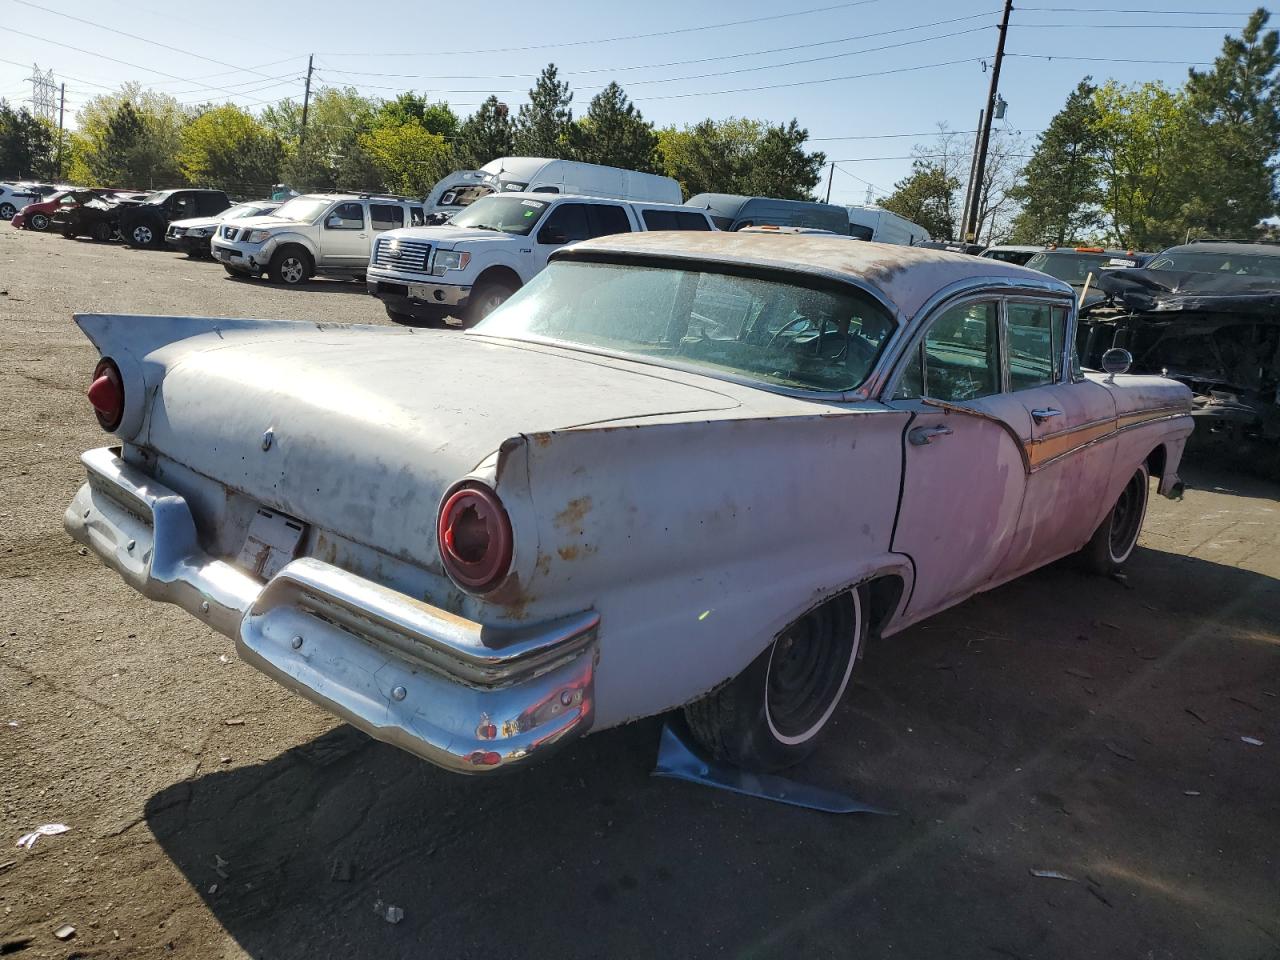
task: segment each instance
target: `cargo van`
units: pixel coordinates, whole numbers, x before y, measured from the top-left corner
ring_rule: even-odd
[[[929,232],[920,225],[883,208],[870,205],[846,204],[849,226],[849,234],[857,239],[893,244],[914,245],[931,239]]]
[[[845,208],[835,205],[809,201],[797,201],[736,195],[704,193],[690,198],[684,205],[706,210],[719,230],[734,231],[750,226],[769,225],[805,227],[830,231],[844,235],[849,234],[849,221]]]
[[[566,194],[679,205],[683,198],[678,182],[669,177],[612,167],[575,161],[527,157],[502,157],[489,162],[478,170],[455,171],[439,181],[428,196],[424,204],[428,216],[437,221],[460,210],[481,197],[497,193],[517,192],[545,194]]]

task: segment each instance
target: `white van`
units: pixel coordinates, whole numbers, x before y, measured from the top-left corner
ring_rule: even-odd
[[[851,204],[846,206],[848,213],[850,235],[858,239],[894,244],[911,245],[930,240],[931,236],[924,227],[878,206]]]
[[[438,182],[425,200],[426,213],[438,222],[445,215],[455,213],[475,200],[494,193],[517,192],[548,194],[568,194],[647,202],[681,204],[682,195],[679,185],[673,178],[612,167],[566,160],[524,157],[502,157],[489,162],[478,170],[455,171]]]

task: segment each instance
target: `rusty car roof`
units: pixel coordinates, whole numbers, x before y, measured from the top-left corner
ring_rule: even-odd
[[[1071,287],[1040,272],[1004,262],[938,250],[818,235],[767,235],[736,232],[660,231],[620,234],[580,242],[556,252],[552,259],[571,259],[582,254],[611,254],[688,259],[789,270],[858,281],[874,290],[910,319],[941,290],[965,280],[1011,281],[1071,297]]]

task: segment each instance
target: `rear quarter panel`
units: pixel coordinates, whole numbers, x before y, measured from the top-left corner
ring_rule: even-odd
[[[512,615],[536,618],[593,607],[601,614],[597,729],[687,703],[741,671],[786,625],[823,600],[878,571],[902,566],[906,561],[888,552],[900,486],[902,430],[908,415],[882,409],[823,416],[681,422],[571,430],[526,436],[524,474],[507,482],[526,489],[533,510],[515,523],[536,526],[536,546]],[[520,470],[517,457],[506,468]]]

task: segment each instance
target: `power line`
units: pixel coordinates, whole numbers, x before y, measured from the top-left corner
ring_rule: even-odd
[[[1156,59],[1118,58],[1102,57],[1084,57],[1055,54],[1017,53],[1009,52],[1005,56],[1032,59],[1059,60],[1081,62],[1128,63],[1167,65],[1200,66],[1213,66],[1212,62]]]
[[[130,33],[93,21],[61,12],[27,0],[13,0],[13,2],[102,30],[175,52],[239,71],[252,73],[257,71],[219,60]]]
[[[464,51],[450,50],[440,50],[391,53],[376,53],[378,57],[401,56],[477,55],[499,53],[524,52],[557,48],[574,47],[671,36],[765,22],[867,5],[881,0],[853,0],[848,2],[784,13],[693,27],[687,27],[642,34],[514,47],[496,48]],[[333,52],[319,54],[323,56],[367,56],[363,53]]]
[[[1236,29],[1236,25],[1176,24],[1161,23],[1126,23],[1122,24],[1107,24],[1098,28],[1107,30],[1126,29],[1141,29],[1145,30],[1162,29],[1197,30],[1231,30]],[[1081,29],[1084,25],[1077,23],[1018,23],[1018,29],[1052,29],[1057,28],[1068,29]]]
[[[976,63],[986,58],[976,56],[965,58],[857,74],[743,88],[661,95],[633,98],[636,102],[676,99],[791,88],[903,73],[954,65]]]
[[[1253,11],[1225,11],[1221,10],[1199,11],[1156,9],[1096,8],[1062,7],[1019,6],[1017,11],[1089,13],[1126,14],[1183,15],[1202,16],[1250,16]]]
[[[918,153],[907,155],[871,157],[838,159],[830,162],[837,164],[847,163],[926,159],[939,159],[958,156],[957,154],[939,153]],[[999,155],[1004,157],[1030,159],[1033,154],[1003,153]]]
[[[1000,13],[996,10],[933,21],[925,23],[839,38],[752,51],[675,61],[594,68],[560,72],[564,76],[573,76],[686,66],[821,47],[967,21]],[[344,70],[326,67],[329,72],[337,74],[389,78],[427,80],[535,79],[539,74],[441,75],[428,75]]]

